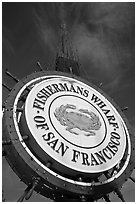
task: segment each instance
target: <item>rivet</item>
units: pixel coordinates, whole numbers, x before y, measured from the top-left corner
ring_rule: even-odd
[[[77,179],[81,182],[82,182],[82,178],[80,177]]]
[[[27,135],[25,135],[23,136],[22,137],[23,140],[28,140],[29,138],[29,136]]]
[[[79,198],[81,198],[81,201],[85,202],[86,200],[85,196],[83,195]]]
[[[51,162],[49,160],[46,165],[46,167],[50,168],[51,166]]]

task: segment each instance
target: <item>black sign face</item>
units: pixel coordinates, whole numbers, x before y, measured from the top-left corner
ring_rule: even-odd
[[[26,184],[30,183],[33,178],[39,177],[40,181],[39,192],[44,195],[48,192],[50,198],[54,187],[58,193],[63,189],[66,194],[75,196],[84,195],[91,197],[99,198],[102,191],[105,193],[111,192],[113,184],[120,186],[130,175],[134,166],[134,156],[133,139],[126,119],[120,110],[110,98],[95,86],[77,77],[71,75],[58,72],[42,72],[35,73],[27,77],[18,83],[11,93],[7,101],[4,117],[4,121],[6,128],[4,133],[12,142],[13,148],[6,148],[8,161],[14,165],[16,170],[21,178]],[[105,176],[107,172],[111,173],[111,177]]]

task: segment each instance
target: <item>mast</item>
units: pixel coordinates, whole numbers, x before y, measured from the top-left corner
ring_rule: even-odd
[[[69,33],[66,28],[66,24],[64,23],[62,23],[61,26],[61,39],[59,49],[57,52],[56,59],[55,64],[56,62],[55,67],[56,71],[60,71],[69,73],[74,74],[78,76],[80,75],[79,66],[78,60],[75,53],[74,52],[70,38]]]

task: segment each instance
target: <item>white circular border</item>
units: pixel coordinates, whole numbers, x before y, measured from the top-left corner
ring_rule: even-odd
[[[76,79],[70,80],[69,80],[66,76],[67,80],[63,77],[61,79],[59,78],[54,79],[52,78],[47,81],[42,81],[35,86],[30,92],[26,100],[25,111],[26,121],[28,125],[30,131],[36,141],[42,150],[45,151],[45,149],[48,149],[46,153],[58,162],[63,165],[73,170],[79,171],[85,173],[98,173],[106,171],[114,167],[122,158],[124,154],[126,145],[126,137],[121,137],[121,143],[118,149],[118,154],[113,157],[112,159],[107,161],[107,163],[102,164],[99,169],[99,166],[82,166],[81,163],[77,163],[79,162],[73,164],[71,161],[70,154],[67,154],[68,158],[61,158],[55,153],[51,152],[54,151],[49,147],[47,148],[45,143],[43,143],[43,139],[41,137],[37,138],[37,135],[39,135],[39,130],[34,129],[34,125],[33,121],[32,116],[34,117],[36,113],[34,115],[34,112],[38,112],[32,108],[33,104],[32,102],[32,98],[36,97],[36,93],[38,93],[43,88],[48,85],[49,85],[54,82],[55,83],[67,82],[71,84],[71,80],[72,81],[78,86],[80,86],[86,90],[90,91],[97,95],[97,97],[102,98],[100,97],[104,98],[101,100],[106,100],[106,98],[102,95],[95,89],[84,83]],[[105,139],[105,141],[95,148],[86,148],[80,147],[75,145],[75,148],[77,151],[81,151],[81,149],[89,155],[93,153],[101,151],[99,150],[106,147],[109,142],[110,138],[110,133],[113,132],[114,127],[108,128],[107,126],[107,136]],[[112,112],[115,116],[118,121],[119,127],[120,127],[118,133],[119,135],[120,133],[124,136],[125,132],[124,131],[124,122],[118,112],[107,99],[106,104],[107,104],[109,109],[113,111]],[[67,140],[65,140],[58,132],[56,137],[61,139],[60,140],[65,142],[69,146],[71,151],[74,149],[73,147],[74,145]],[[61,92],[58,92],[54,94],[47,100],[47,105],[44,105],[44,107],[49,107],[55,96],[59,97]],[[93,103],[88,100],[90,100],[90,96],[86,98],[83,96],[80,98],[92,104]],[[62,94],[67,96],[69,94],[75,97],[76,95],[75,93],[71,93],[65,92],[66,93],[61,93],[62,96]],[[49,113],[45,112],[40,112],[43,117]],[[109,122],[105,118],[105,122],[108,127]],[[50,126],[51,131],[54,132],[52,125],[51,123]],[[48,116],[46,116],[48,122],[46,123],[50,124]],[[32,114],[30,114],[30,110],[33,110]],[[97,110],[100,112],[99,108],[97,106]],[[67,162],[69,158],[69,162],[67,164]],[[120,119],[117,118],[120,116]],[[29,108],[31,107],[32,109]]]
[[[43,79],[45,79],[51,77],[56,77],[54,78],[63,77],[61,76],[53,75],[49,75],[47,76],[39,77],[30,81],[25,85],[21,88],[16,97],[14,102],[13,109],[13,119],[16,131],[18,135],[20,143],[21,143],[23,147],[27,152],[30,156],[31,157],[35,160],[36,163],[48,172],[54,176],[59,178],[60,179],[64,181],[66,181],[70,183],[84,186],[88,186],[91,187],[91,183],[85,182],[75,181],[71,179],[66,178],[52,171],[40,162],[32,153],[26,145],[24,141],[23,142],[22,137],[19,130],[18,123],[18,119],[16,115],[16,110],[19,98],[20,98],[21,94],[28,86],[36,81]],[[115,179],[117,178],[123,173],[127,166],[129,162],[131,154],[131,146],[129,134],[127,134],[128,146],[128,150],[127,159],[120,171],[114,176],[102,182],[98,182],[94,184],[96,186],[104,184],[111,182]],[[125,124],[126,132],[128,132],[126,125]],[[66,77],[64,76],[63,76],[64,78]],[[67,78],[69,78],[68,76]]]

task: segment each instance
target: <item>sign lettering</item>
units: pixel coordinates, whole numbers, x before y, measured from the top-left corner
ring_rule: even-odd
[[[124,134],[124,123],[118,112],[108,100],[94,88],[77,80],[66,77],[51,79],[40,83],[29,92],[26,103],[26,119],[28,122],[30,131],[40,147],[51,157],[60,163],[72,169],[89,173],[89,172],[93,173],[98,172],[105,171],[115,166],[122,157],[123,156],[126,144],[126,138]]]

